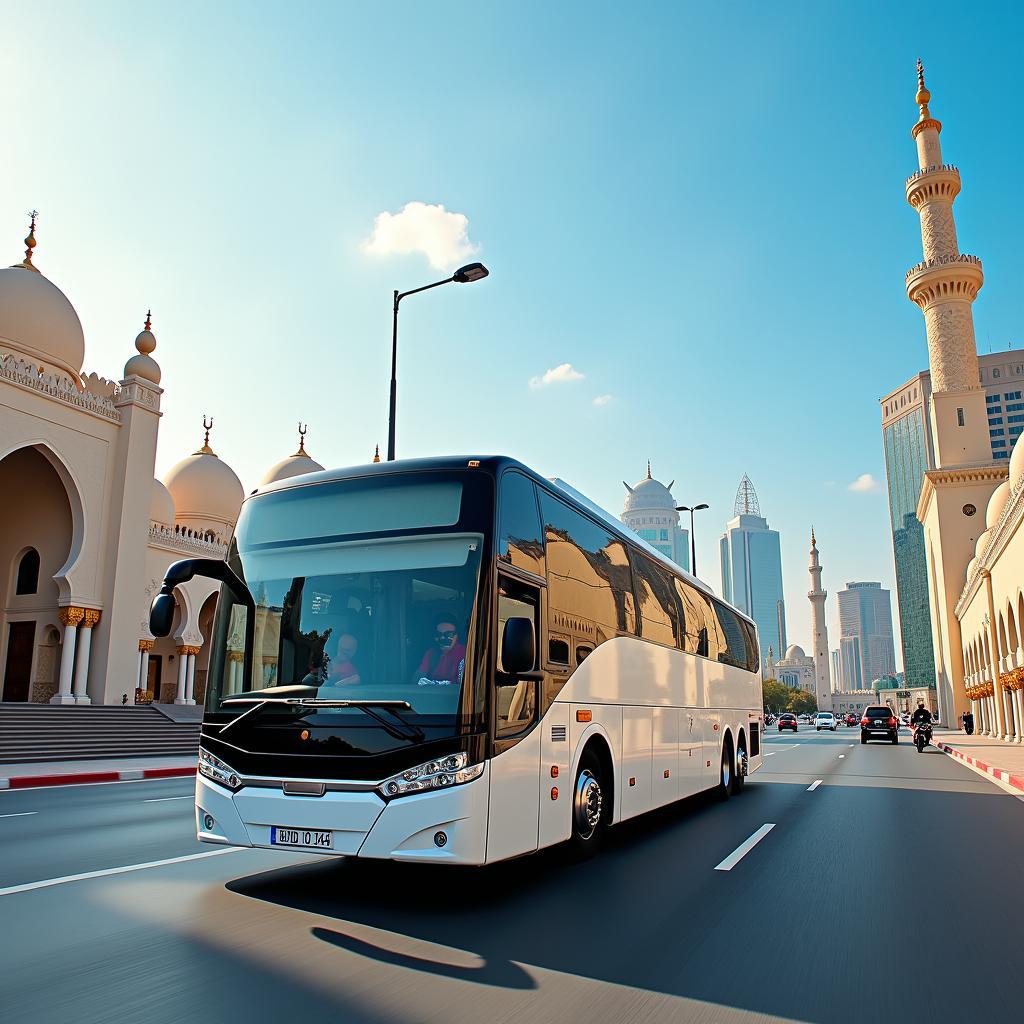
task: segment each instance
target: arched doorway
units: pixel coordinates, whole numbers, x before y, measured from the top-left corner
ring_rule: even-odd
[[[65,486],[53,465],[37,448],[29,447],[16,450],[0,460],[0,655],[0,700],[46,702],[56,691],[51,630],[58,621],[58,586],[53,577],[66,567],[73,543],[74,517]]]
[[[200,653],[196,659],[196,665],[194,691],[194,698],[197,704],[202,705],[205,701],[205,696],[212,637],[213,633],[213,624],[219,592],[215,591],[208,596],[204,602],[199,615],[199,628],[204,640]]]

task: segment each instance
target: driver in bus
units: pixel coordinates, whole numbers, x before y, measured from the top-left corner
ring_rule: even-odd
[[[454,623],[446,619],[437,621],[434,643],[425,651],[417,671],[419,685],[447,685],[461,683],[464,670],[466,650],[465,645],[459,642],[458,631]]]
[[[358,642],[352,634],[342,632],[338,639],[334,656],[327,659],[325,685],[349,685],[361,683],[358,669],[354,661],[358,648]]]

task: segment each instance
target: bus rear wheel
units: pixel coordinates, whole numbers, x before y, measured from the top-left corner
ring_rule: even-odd
[[[727,735],[723,740],[720,763],[720,781],[717,790],[717,795],[720,800],[727,801],[733,789],[733,768],[731,742]]]
[[[741,736],[738,742],[735,763],[735,769],[733,777],[732,794],[737,796],[742,793],[748,768],[748,760],[743,737]]]
[[[570,842],[576,856],[583,858],[592,856],[598,850],[606,826],[607,810],[605,803],[605,789],[602,778],[603,770],[598,758],[588,750],[583,757],[578,768],[572,794],[572,830]]]

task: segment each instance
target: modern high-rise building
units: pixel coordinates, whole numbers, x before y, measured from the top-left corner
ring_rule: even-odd
[[[757,626],[763,662],[770,645],[777,656],[788,649],[784,607],[779,532],[770,529],[766,519],[761,516],[758,500],[751,481],[744,474],[738,489],[734,506],[734,518],[727,523],[725,532],[720,539],[720,550],[723,597],[753,618]]]
[[[844,691],[868,689],[875,679],[895,672],[895,661],[890,594],[879,582],[849,582],[845,590],[838,593],[841,684]]]
[[[926,369],[880,400],[892,532],[903,656],[908,687],[935,686],[935,671],[924,534],[916,513],[925,471],[936,468],[928,403],[931,395],[931,374]],[[978,356],[980,382],[984,390],[992,459],[1006,459],[1015,441],[1024,431],[1024,350],[1018,349]]]
[[[838,691],[843,689],[841,677],[840,664],[840,653],[838,649],[832,649],[830,652],[831,674],[834,690]]]
[[[675,481],[671,481],[667,486],[652,478],[650,462],[648,461],[646,478],[631,487],[623,481],[627,494],[621,520],[643,539],[686,570],[691,571],[689,531],[680,526],[680,518],[671,489]]]

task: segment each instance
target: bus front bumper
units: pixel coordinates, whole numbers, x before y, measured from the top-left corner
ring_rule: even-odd
[[[320,797],[285,795],[280,788],[246,786],[234,793],[201,775],[197,775],[196,794],[197,835],[201,842],[223,845],[409,861],[477,865],[485,863],[489,780],[486,764],[482,775],[470,783],[384,801],[377,793],[329,791]],[[272,827],[333,833],[330,850],[271,844]]]

